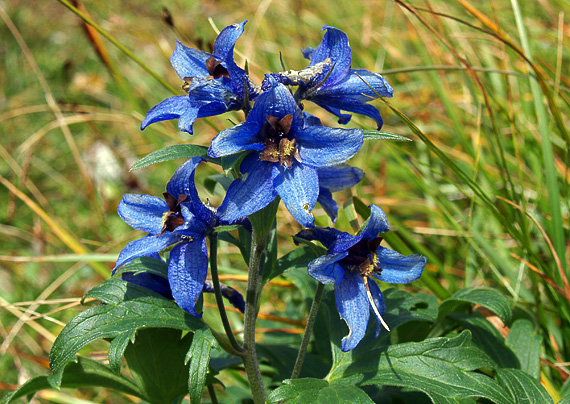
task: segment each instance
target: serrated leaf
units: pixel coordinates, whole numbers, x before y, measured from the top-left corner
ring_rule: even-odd
[[[499,369],[497,373],[497,380],[502,387],[510,394],[511,398],[510,403],[515,404],[533,404],[537,403],[546,404],[552,404],[553,400],[552,399],[542,385],[536,379],[522,371],[517,369]]]
[[[110,368],[96,361],[82,357],[78,357],[76,362],[68,363],[64,370],[60,387],[67,388],[92,387],[101,387],[110,389],[145,399],[145,397],[133,382],[133,381],[123,376],[115,374]],[[53,388],[49,382],[47,376],[40,376],[29,380],[12,393],[2,399],[1,404],[8,404],[14,400],[22,397],[31,395],[39,391]]]
[[[50,355],[50,367],[53,372],[49,379],[57,387],[61,380],[61,373],[64,367],[81,348],[98,339],[105,338],[114,338],[122,333],[144,327],[164,327],[182,330],[194,330],[204,327],[203,322],[178,307],[174,301],[165,298],[145,288],[114,278],[110,278],[89,292],[86,296],[102,300],[107,304],[90,308],[75,316],[64,328],[54,342]]]
[[[529,320],[523,319],[518,319],[511,325],[509,334],[506,339],[506,344],[516,355],[519,361],[521,370],[538,380],[540,376],[540,354],[541,338],[537,333],[533,325]]]
[[[363,130],[364,136],[363,135],[364,140],[386,140],[402,142],[411,142],[412,140],[404,136],[398,135],[391,133],[383,131],[367,130]]]
[[[190,403],[197,404],[201,402],[202,393],[206,382],[206,378],[208,371],[212,348],[216,345],[216,341],[209,329],[200,329],[195,332],[190,348],[186,356],[185,362],[190,361],[189,372],[188,388],[190,395]]]
[[[345,384],[368,385],[397,386],[411,388],[424,392],[433,399],[432,395],[458,400],[477,397],[487,398],[498,404],[511,404],[510,399],[500,386],[491,378],[475,371],[481,368],[493,368],[493,362],[486,354],[471,343],[471,333],[466,330],[454,338],[433,338],[426,341],[384,346],[373,350],[353,351],[351,355],[345,355],[342,362],[333,367],[327,378],[331,381],[338,380]]]
[[[129,263],[120,267],[116,271],[114,276],[119,278],[122,273],[132,273],[136,274],[139,273],[144,272],[156,275],[167,279],[168,264],[160,260],[152,258],[146,257],[141,257],[133,260]]]
[[[301,396],[305,398],[307,404],[316,402],[317,397],[320,390],[329,386],[329,384],[326,380],[311,378],[302,378],[304,379],[285,380],[282,385],[273,391],[271,393],[268,398],[268,403],[275,403],[284,400],[288,400],[295,399]],[[312,399],[314,401],[308,401]]]
[[[126,331],[120,334],[112,340],[109,348],[108,353],[109,366],[115,373],[119,373],[122,361],[123,356],[129,342],[130,341],[134,341],[136,332],[136,330],[132,330]]]
[[[182,331],[178,329],[166,328],[148,328],[139,330],[134,343],[128,346],[125,352],[125,358],[133,378],[147,397],[149,402],[158,404],[178,402],[179,398],[188,394],[188,367],[184,362],[184,357],[190,346],[193,334],[189,333],[182,338]]]
[[[357,404],[375,404],[366,393],[360,389],[354,386],[334,385],[334,384],[319,391],[317,404],[342,404],[346,403]]]
[[[283,385],[279,387],[271,393],[268,399],[269,404],[285,400],[286,403],[311,404],[343,404],[347,403],[356,404],[372,404],[374,403],[367,394],[355,386],[330,384],[322,379],[304,378],[302,379],[286,380]]]
[[[217,162],[217,160],[209,158],[207,155],[207,147],[189,144],[179,144],[165,147],[161,149],[152,152],[139,160],[131,167],[130,171],[137,170],[157,163],[179,158],[182,159],[189,159],[195,157],[201,157],[211,162]]]
[[[473,342],[482,350],[494,360],[498,367],[505,368],[520,368],[520,363],[514,352],[506,345],[504,337],[501,334],[487,319],[481,315],[474,315],[455,313],[451,313],[449,317],[471,331],[473,338]]]
[[[483,287],[475,287],[461,290],[441,303],[439,310],[439,318],[441,319],[451,312],[462,310],[471,305],[480,305],[494,312],[507,326],[510,321],[512,315],[511,304],[509,300],[501,293],[494,289]]]

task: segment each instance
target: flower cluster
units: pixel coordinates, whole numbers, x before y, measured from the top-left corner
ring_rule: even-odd
[[[350,335],[342,341],[342,350],[352,350],[364,336],[371,308],[380,324],[388,328],[382,318],[385,308],[381,292],[372,278],[391,283],[405,283],[420,277],[426,258],[416,255],[406,257],[381,246],[379,234],[390,230],[384,212],[373,204],[367,227],[356,237],[331,228],[316,228],[312,211],[318,201],[334,222],[339,211],[331,193],[356,185],[364,177],[364,171],[346,164],[363,146],[364,132],[359,129],[325,127],[318,118],[303,111],[303,101],[311,101],[337,117],[339,124],[347,124],[351,117],[347,112],[362,114],[374,119],[379,130],[383,122],[379,111],[368,102],[380,97],[392,97],[393,89],[380,74],[351,68],[352,56],[347,35],[333,26],[324,26],[325,34],[319,46],[301,51],[310,62],[305,69],[266,74],[259,86],[234,61],[234,45],[244,31],[245,22],[226,27],[218,36],[211,53],[189,48],[178,42],[171,58],[172,65],[183,82],[182,88],[187,94],[168,98],[152,108],[142,122],[141,130],[158,121],[177,119],[180,130],[192,134],[195,119],[240,110],[246,113],[245,121],[222,131],[212,139],[206,155],[212,160],[241,153],[241,162],[220,206],[216,209],[201,202],[194,185],[194,170],[203,158],[192,158],[179,168],[168,184],[163,199],[145,195],[125,195],[118,208],[119,215],[127,224],[149,234],[127,245],[120,254],[116,268],[138,257],[152,256],[172,246],[168,261],[168,281],[172,296],[181,308],[198,317],[196,302],[207,286],[208,255],[205,238],[218,226],[245,223],[246,217],[264,208],[279,197],[295,220],[306,228],[296,236],[309,240],[319,240],[329,251],[309,265],[309,274],[320,282],[334,284],[338,311],[350,327]]]

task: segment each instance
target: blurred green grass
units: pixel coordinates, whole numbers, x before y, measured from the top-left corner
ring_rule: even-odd
[[[375,101],[385,120],[384,130],[415,139],[414,143],[368,143],[350,163],[366,170],[366,177],[358,189],[335,196],[345,208],[336,225],[349,231],[353,198],[385,208],[394,231],[386,240],[402,251],[429,255],[428,275],[409,287],[444,296],[467,286],[487,285],[498,288],[535,319],[543,338],[543,377],[558,390],[569,374],[567,365],[556,365],[570,358],[570,300],[543,278],[565,288],[552,251],[540,230],[525,213],[500,199],[513,201],[537,220],[553,243],[566,275],[569,267],[569,147],[564,127],[569,115],[568,3],[560,1],[521,2],[518,25],[512,1],[473,2],[473,6],[501,30],[494,30],[459,2],[411,2],[408,10],[398,3],[377,1],[335,2],[335,8],[323,0],[265,1],[172,2],[167,5],[176,29],[165,23],[163,5],[152,1],[83,3],[92,19],[174,88],[182,85],[168,62],[177,37],[187,45],[208,50],[216,36],[215,28],[250,19],[236,47],[238,65],[247,59],[251,73],[258,83],[267,71],[280,71],[279,51],[288,69],[302,69],[306,64],[299,50],[320,43],[322,24],[337,26],[349,35],[354,67],[383,72],[396,91],[389,106]],[[57,299],[76,298],[103,279],[124,243],[139,236],[116,216],[116,206],[125,192],[160,194],[179,161],[168,162],[130,173],[128,169],[136,159],[160,147],[177,143],[207,144],[216,132],[243,118],[238,112],[197,122],[193,138],[177,130],[176,122],[158,123],[141,132],[137,129],[147,109],[172,93],[104,38],[102,42],[116,71],[109,70],[96,52],[79,18],[56,1],[28,3],[8,0],[0,4],[24,40],[54,98],[50,108],[44,87],[4,18],[0,23],[0,114],[0,176],[54,220],[51,226],[16,193],[1,185],[0,314],[0,389],[9,390],[34,375],[47,373],[46,360],[55,334],[81,308]],[[222,244],[220,266],[226,275],[245,275],[245,268],[235,249]],[[283,312],[292,289],[274,286],[261,310],[265,314]],[[293,247],[290,236],[300,229],[284,209],[278,212],[281,252]],[[542,72],[543,88],[530,88],[535,75],[525,59],[500,38],[522,47],[521,25],[529,41],[524,53]],[[308,102],[306,108],[334,127],[336,120]],[[373,121],[355,115],[349,126],[373,129]],[[86,393],[83,398],[96,402],[113,399],[106,392]],[[215,205],[221,203],[222,191],[200,190]],[[97,253],[97,262],[88,263],[68,254]],[[320,207],[315,210],[319,225],[331,225]],[[26,319],[26,307],[50,317]],[[62,129],[53,109],[59,110],[68,129]],[[202,178],[216,171],[210,167],[200,169]],[[555,107],[548,104],[545,91],[553,98]],[[236,281],[234,286],[243,291],[245,285]]]

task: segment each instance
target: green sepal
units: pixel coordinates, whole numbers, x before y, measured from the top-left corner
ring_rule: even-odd
[[[118,335],[111,341],[110,346],[108,352],[108,359],[110,368],[116,373],[119,373],[124,353],[127,347],[129,342],[134,342],[135,340],[136,330],[132,329],[124,332]]]
[[[271,229],[276,216],[276,215],[281,198],[278,195],[275,199],[264,208],[248,216],[253,228],[254,228],[258,243],[265,239]]]

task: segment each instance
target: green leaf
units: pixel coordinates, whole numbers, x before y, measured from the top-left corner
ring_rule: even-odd
[[[258,242],[264,240],[271,229],[276,215],[281,198],[278,195],[271,203],[264,208],[248,216],[253,228],[255,229]]]
[[[540,356],[541,338],[537,333],[533,325],[529,320],[523,319],[518,319],[511,325],[509,334],[506,339],[506,344],[516,355],[519,361],[521,370],[538,380],[540,377]]]
[[[512,315],[511,304],[509,300],[501,293],[494,289],[483,287],[474,287],[461,290],[441,303],[439,310],[439,318],[441,319],[451,312],[461,311],[472,305],[480,305],[494,312],[507,326],[510,321]]]
[[[343,404],[347,403],[356,404],[372,404],[374,403],[366,393],[357,387],[348,385],[336,384],[330,384],[322,379],[302,378],[304,379],[286,380],[283,385],[279,387],[271,393],[268,399],[269,404],[285,400],[291,400],[286,402],[290,404],[296,403],[301,404]]]
[[[195,157],[201,157],[211,162],[216,162],[218,161],[207,157],[207,147],[189,144],[180,144],[165,147],[156,151],[152,152],[139,160],[131,167],[130,171],[137,170],[157,163],[179,158],[184,159],[189,159]]]
[[[81,348],[98,339],[105,338],[114,338],[123,333],[145,327],[168,327],[183,330],[194,330],[204,327],[203,322],[178,307],[174,301],[165,298],[145,288],[112,277],[87,293],[86,297],[92,297],[103,301],[106,305],[100,305],[87,309],[73,318],[63,329],[54,343],[50,355],[50,367],[53,372],[49,379],[56,386],[60,385],[62,372],[65,366]]]
[[[398,135],[391,133],[382,131],[368,130],[363,130],[364,136],[364,140],[388,140],[402,142],[411,142],[412,140],[404,136]]]
[[[212,348],[216,345],[216,341],[209,329],[200,329],[195,331],[191,346],[186,356],[186,363],[190,361],[189,371],[188,390],[190,393],[190,403],[197,404],[201,402],[202,393],[206,382],[206,378],[209,366]]]
[[[134,342],[135,338],[136,330],[132,330],[126,331],[120,334],[112,340],[109,348],[108,353],[109,366],[115,373],[119,373],[122,361],[122,358],[129,342],[129,341]]]
[[[320,390],[329,386],[328,382],[322,379],[306,378],[301,379],[287,380],[269,395],[268,400],[269,403],[275,403],[284,400],[290,400],[299,398],[299,400],[292,401],[291,403],[295,402],[316,403],[317,398]],[[301,397],[304,401],[301,401]]]
[[[510,394],[511,398],[510,403],[515,404],[535,404],[533,403],[549,404],[553,403],[552,399],[538,380],[518,369],[500,369],[497,373],[497,379],[500,385]]]
[[[310,262],[318,257],[317,253],[309,246],[304,246],[293,250],[278,259],[272,270],[264,273],[264,281],[267,282],[280,275],[287,270],[294,267],[297,268],[307,268],[309,262]]]
[[[72,362],[66,365],[63,371],[63,376],[60,387],[67,388],[94,387],[101,387],[110,389],[145,399],[145,397],[133,381],[123,376],[115,374],[113,371],[104,365],[94,360],[82,357],[77,357],[77,363]],[[53,388],[49,382],[47,376],[40,376],[29,380],[12,393],[2,399],[1,404],[7,404],[19,398],[32,395],[38,391]]]
[[[505,368],[520,368],[520,364],[514,352],[506,345],[504,337],[501,334],[487,319],[478,313],[473,315],[456,313],[451,313],[449,317],[471,331],[473,338],[473,342],[482,350],[494,360],[498,367]]]
[[[384,346],[371,350],[360,350],[344,356],[342,361],[334,365],[327,378],[329,381],[340,380],[345,384],[396,386],[411,388],[424,392],[433,399],[439,396],[449,399],[459,400],[478,397],[487,398],[498,404],[512,404],[508,394],[490,377],[474,371],[483,368],[494,368],[494,363],[486,354],[471,343],[471,333],[466,330],[454,338],[432,338],[424,341]]]
[[[129,345],[125,352],[125,358],[132,376],[151,403],[161,404],[174,402],[188,393],[188,367],[184,362],[184,357],[189,348],[192,341],[192,334],[188,333],[181,339],[182,331],[170,328],[139,329],[134,343]]]
[[[153,274],[167,279],[168,264],[160,260],[152,258],[146,257],[141,257],[133,260],[129,263],[118,268],[114,275],[116,277],[120,277],[121,273],[130,272],[135,274],[144,272]]]
[[[252,152],[247,151],[245,152],[237,153],[232,155],[226,156],[221,157],[221,164],[224,172],[227,176],[234,168],[238,171],[242,160],[249,154]]]

